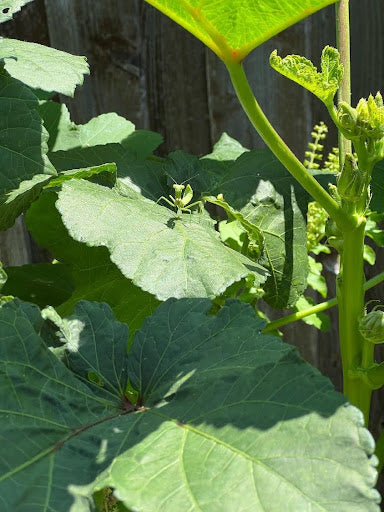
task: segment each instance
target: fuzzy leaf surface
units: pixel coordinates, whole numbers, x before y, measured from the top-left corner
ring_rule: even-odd
[[[12,18],[14,14],[20,11],[23,6],[31,2],[33,0],[0,0],[0,23],[6,22]]]
[[[319,72],[312,62],[304,57],[297,55],[289,55],[284,58],[279,57],[276,50],[270,55],[270,65],[277,71],[288,78],[296,82],[314,94],[330,108],[333,104],[333,99],[340,85],[343,75],[343,67],[340,61],[340,56],[338,51],[332,47],[326,46],[322,52],[321,61],[321,71]]]
[[[0,38],[0,60],[4,60],[4,66],[7,72],[14,78],[24,83],[34,89],[39,89],[48,92],[54,92],[61,93],[68,96],[73,96],[77,85],[82,85],[85,74],[89,74],[89,68],[85,58],[80,56],[74,56],[64,52],[48,47],[34,43],[5,38]]]
[[[266,273],[264,268],[223,245],[211,221],[202,214],[183,214],[179,220],[172,211],[148,200],[130,188],[111,190],[83,181],[65,183],[60,193],[57,207],[70,234],[75,240],[85,242],[90,246],[105,246],[109,249],[112,261],[116,264],[123,274],[144,290],[155,295],[160,301],[172,297],[214,297],[220,294],[231,284],[252,273],[256,275],[257,285],[265,281]]]
[[[152,313],[160,303],[154,296],[140,289],[129,280],[125,278],[118,268],[111,262],[108,251],[105,247],[90,247],[71,238],[61,219],[55,205],[57,198],[57,193],[53,191],[45,191],[27,212],[26,219],[27,226],[38,245],[50,251],[53,257],[66,266],[72,291],[70,296],[65,295],[60,302],[46,302],[40,305],[52,304],[56,306],[59,313],[65,316],[71,314],[76,303],[81,300],[88,300],[108,303],[119,321],[129,324],[130,328],[129,336],[131,341],[135,332],[142,324],[145,318]],[[42,290],[39,282],[27,280],[35,297],[28,299],[39,304],[36,299],[41,297]],[[11,290],[12,281],[8,286]],[[49,273],[55,272],[54,268]]]
[[[50,135],[50,151],[65,151],[80,147],[87,147],[111,143],[120,143],[135,131],[135,127],[133,123],[114,113],[103,114],[92,119],[87,123],[83,125],[76,125],[70,118],[70,114],[66,105],[49,100],[44,102],[40,106],[40,113],[44,120],[44,123]]]
[[[247,54],[262,43],[291,25],[322,8],[335,2],[335,0],[265,0],[261,1],[249,0],[234,1],[229,0],[177,0],[145,0],[164,13],[193,34],[214,51],[224,61],[235,61],[239,62],[245,58]]]
[[[0,76],[0,211],[0,229],[4,230],[11,226],[18,215],[24,211],[37,196],[44,185],[53,176],[57,174],[47,157],[48,148],[47,143],[48,137],[38,112],[38,100],[31,91],[21,83],[2,72]]]
[[[345,398],[334,390],[328,381],[301,359],[294,348],[271,336],[260,334],[264,322],[255,318],[252,308],[232,300],[216,316],[209,315],[210,301],[202,299],[167,300],[146,322],[126,357],[121,350],[127,335],[127,328],[115,321],[106,305],[82,302],[72,317],[71,345],[67,347],[74,358],[66,366],[49,351],[39,325],[39,311],[26,304],[9,303],[0,309],[1,413],[7,420],[0,422],[1,444],[1,465],[0,494],[3,509],[30,512],[45,510],[87,512],[93,509],[92,496],[95,490],[110,486],[128,509],[162,512],[181,510],[212,512],[246,512],[316,510],[324,512],[378,512],[379,494],[372,489],[376,476],[372,437],[364,428],[361,412],[345,404]],[[139,393],[142,406],[134,407],[121,398],[127,374]],[[84,378],[87,367],[95,368],[103,383],[114,382],[111,387]],[[103,346],[108,357],[97,363],[96,354]]]

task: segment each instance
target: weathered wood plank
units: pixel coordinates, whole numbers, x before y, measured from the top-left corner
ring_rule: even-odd
[[[210,151],[211,147],[211,138],[208,114],[208,104],[206,78],[206,57],[204,45],[187,32],[149,5],[143,5],[142,14],[143,46],[143,53],[145,60],[147,95],[150,127],[164,136],[164,143],[161,149],[163,154],[179,148],[189,152],[201,155]]]
[[[92,0],[65,0],[57,1],[45,0],[51,45],[61,50],[86,56],[91,67],[91,77],[87,77],[84,84],[76,93],[74,100],[65,99],[70,109],[74,121],[82,124],[98,114],[113,111],[129,119],[142,128],[148,125],[144,82],[144,73],[141,66],[141,38],[138,21],[138,1],[112,0],[105,2],[96,2]]]

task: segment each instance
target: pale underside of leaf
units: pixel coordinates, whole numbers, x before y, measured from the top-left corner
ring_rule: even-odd
[[[168,209],[154,203],[131,191],[132,197],[124,197],[114,191],[86,182],[78,181],[65,184],[59,195],[57,207],[61,214],[63,221],[72,237],[91,246],[106,246],[111,254],[111,259],[119,268],[125,276],[133,280],[136,285],[153,294],[161,300],[171,297],[214,297],[220,294],[231,284],[254,272],[258,285],[265,280],[267,273],[262,267],[240,254],[222,245],[212,222],[206,220],[204,215],[184,213],[180,219]]]
[[[12,18],[14,14],[20,11],[23,6],[31,2],[33,0],[0,0],[0,23],[6,22]]]
[[[76,86],[82,85],[84,79],[84,75],[89,74],[89,68],[85,57],[71,55],[67,53],[48,47],[34,43],[4,38],[0,38],[0,60],[4,60],[4,66],[7,72],[13,77],[32,88],[50,92],[56,92],[64,94],[68,96],[73,96]]]

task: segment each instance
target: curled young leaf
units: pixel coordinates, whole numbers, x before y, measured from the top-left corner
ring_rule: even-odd
[[[304,57],[297,55],[289,55],[283,58],[277,55],[277,50],[273,51],[270,57],[270,65],[277,71],[288,78],[296,82],[314,94],[330,108],[333,103],[333,99],[340,85],[343,75],[343,66],[340,62],[340,56],[338,50],[327,45],[322,52],[321,61],[321,71],[319,72],[312,62]]]

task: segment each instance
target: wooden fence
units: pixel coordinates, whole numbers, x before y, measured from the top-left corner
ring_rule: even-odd
[[[131,120],[140,128],[148,128],[161,133],[165,141],[160,149],[163,154],[179,148],[198,155],[207,154],[224,130],[250,148],[263,147],[263,143],[251,126],[239,106],[225,69],[214,54],[181,28],[141,0],[36,0],[26,6],[15,18],[0,27],[1,35],[46,44],[68,52],[87,56],[92,72],[73,99],[63,98],[69,106],[74,121],[80,124],[101,113],[113,111]],[[278,75],[268,65],[269,54],[276,47],[281,54],[298,53],[318,62],[322,48],[327,44],[335,44],[334,5],[287,30],[255,50],[246,62],[246,69],[257,97],[276,128],[301,159],[313,125],[321,120],[328,122],[327,112],[319,101],[301,88]],[[382,0],[351,0],[352,60],[353,101],[384,88],[384,13]],[[321,333],[302,323],[286,328],[286,340],[297,345],[303,356],[331,378],[337,388],[341,388],[341,380],[336,323],[330,333]],[[15,227],[1,235],[0,258],[6,264],[16,265],[44,259],[44,253],[32,244],[20,218]],[[375,434],[384,424],[384,392],[374,396],[374,412]],[[329,261],[327,277],[331,297],[335,293],[333,263]],[[370,275],[384,269],[383,256],[381,251],[375,270],[367,269]],[[328,145],[336,145],[336,132],[330,129]],[[370,298],[384,298],[383,287],[370,294]],[[336,320],[336,311],[331,311],[332,319]]]

